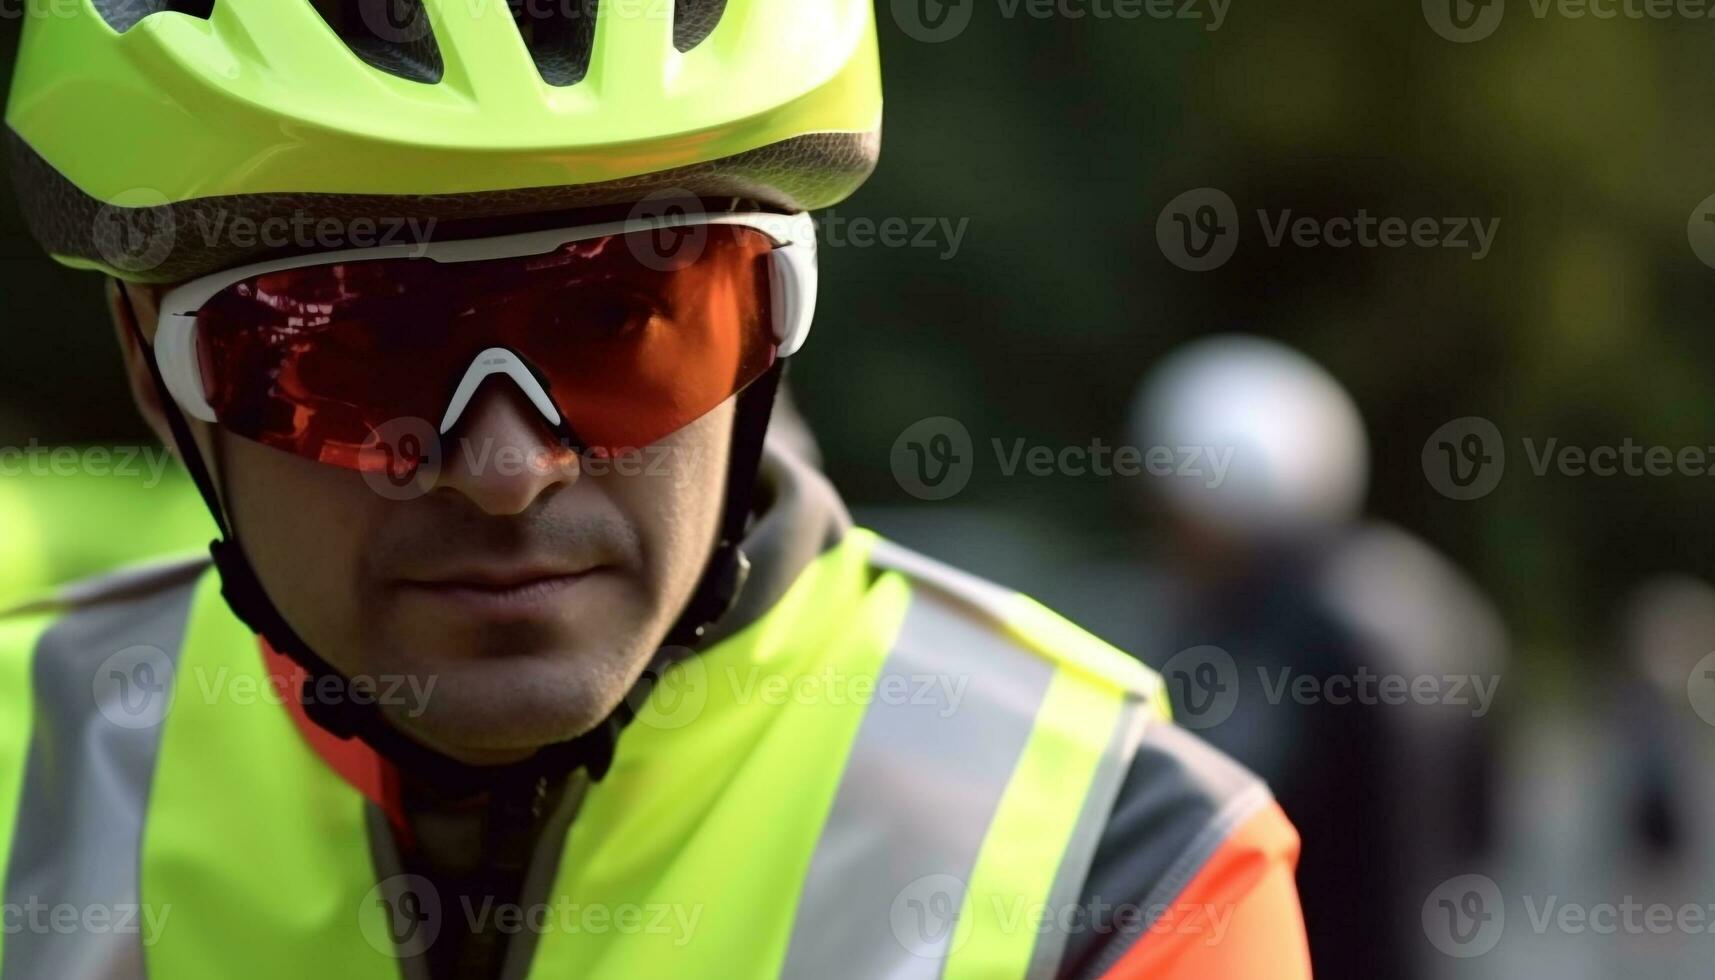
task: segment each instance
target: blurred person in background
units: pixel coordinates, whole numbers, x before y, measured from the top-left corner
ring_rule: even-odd
[[[1504,632],[1493,609],[1446,559],[1402,529],[1361,519],[1370,462],[1363,422],[1348,392],[1320,366],[1281,343],[1250,336],[1217,336],[1192,343],[1171,354],[1147,376],[1135,400],[1131,434],[1135,445],[1230,460],[1220,479],[1187,474],[1152,479],[1150,502],[1165,530],[1153,557],[1161,576],[1163,623],[1146,641],[1186,724],[1263,775],[1301,828],[1305,844],[1299,874],[1316,972],[1327,977],[1424,977],[1435,955],[1423,940],[1420,905],[1438,881],[1464,871],[1485,845],[1490,727],[1487,717],[1505,648]],[[1398,686],[1431,677],[1450,703],[1399,703]],[[1381,682],[1389,676],[1396,687],[1385,701]]]
[[[1612,729],[1619,751],[1610,773],[1624,807],[1614,816],[1621,826],[1601,837],[1624,842],[1621,859],[1628,873],[1655,889],[1707,894],[1706,883],[1715,882],[1715,850],[1697,828],[1715,827],[1715,727],[1715,606],[1715,586],[1694,576],[1660,575],[1639,583],[1622,602],[1618,623],[1622,675],[1612,689]]]
[[[1625,589],[1611,614],[1610,661],[1597,660],[1601,648],[1586,653],[1601,668],[1571,679],[1573,696],[1543,700],[1524,714],[1510,740],[1512,782],[1504,796],[1507,879],[1532,883],[1563,901],[1596,904],[1621,900],[1633,908],[1705,909],[1715,890],[1715,853],[1708,831],[1715,819],[1715,639],[1715,586],[1695,575],[1658,572]],[[1659,925],[1620,933],[1588,931],[1526,936],[1483,976],[1702,978],[1709,975],[1707,929],[1667,929]]]

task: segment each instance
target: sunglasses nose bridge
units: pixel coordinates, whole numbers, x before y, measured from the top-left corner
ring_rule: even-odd
[[[543,384],[521,356],[506,347],[491,347],[476,355],[456,388],[439,425],[439,433],[444,437],[456,426],[483,383],[493,375],[503,375],[511,379],[552,427],[558,430],[563,428],[562,417]]]

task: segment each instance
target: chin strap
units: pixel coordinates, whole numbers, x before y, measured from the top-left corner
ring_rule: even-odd
[[[748,525],[765,436],[786,359],[779,359],[764,375],[738,395],[723,512],[716,546],[693,596],[638,682],[610,715],[590,731],[569,741],[546,746],[524,761],[503,766],[472,766],[422,744],[393,726],[372,699],[350,689],[351,682],[309,647],[270,600],[226,517],[216,484],[144,336],[126,285],[116,281],[131,332],[141,351],[178,452],[215,522],[220,537],[209,544],[213,562],[221,578],[223,598],[242,622],[279,652],[299,664],[310,675],[297,693],[307,718],[340,739],[358,738],[397,766],[451,794],[462,795],[494,787],[558,777],[582,767],[594,781],[603,778],[610,767],[617,739],[667,668],[691,655],[709,628],[731,609],[747,577],[750,565],[740,546]]]

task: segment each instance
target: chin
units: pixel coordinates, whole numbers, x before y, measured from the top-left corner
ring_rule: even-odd
[[[422,664],[402,672],[417,682],[401,685],[407,703],[390,705],[387,712],[395,724],[434,747],[457,757],[522,756],[543,746],[576,738],[596,727],[619,705],[647,657],[603,656],[569,649],[521,655],[454,659],[432,665]]]

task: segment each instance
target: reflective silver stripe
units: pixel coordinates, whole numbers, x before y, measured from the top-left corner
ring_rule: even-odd
[[[1006,620],[1009,606],[1017,595],[1011,590],[904,547],[886,538],[877,538],[871,547],[871,563],[876,567],[900,572],[915,582],[930,585],[1002,622]]]
[[[164,719],[170,706],[172,669],[181,648],[197,578],[179,575],[153,590],[136,590],[136,576],[126,578],[125,590],[71,610],[40,637],[32,665],[36,718],[21,797],[5,896],[10,918],[0,974],[7,978],[144,978],[144,946],[150,922],[139,900],[139,873],[144,813]]]
[[[808,873],[782,973],[788,977],[934,978],[941,974],[956,916],[986,833],[1027,741],[1053,673],[1052,664],[1023,650],[957,600],[916,585],[901,630],[876,682],[876,697],[866,709]],[[962,697],[949,695],[946,685],[964,685]]]
[[[1156,723],[1153,704],[1137,699],[1128,699],[1116,719],[1110,741],[1099,761],[1052,886],[1047,907],[1056,910],[1073,908],[1078,902],[1093,858],[1109,820],[1115,802],[1147,725]],[[1027,976],[1031,978],[1050,978],[1058,974],[1069,936],[1058,928],[1050,928],[1040,934],[1033,952]],[[1050,922],[1061,922],[1060,916],[1052,916]]]

